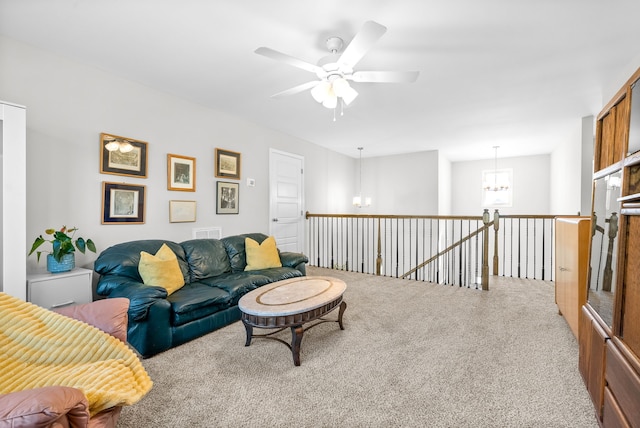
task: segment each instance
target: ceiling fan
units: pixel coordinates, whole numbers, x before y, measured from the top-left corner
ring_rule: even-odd
[[[317,80],[313,80],[272,95],[275,98],[296,94],[310,89],[311,94],[315,100],[327,108],[335,109],[340,98],[343,104],[349,105],[358,95],[357,91],[350,86],[349,81],[355,82],[386,83],[414,83],[419,75],[419,71],[353,71],[356,65],[373,45],[387,31],[386,27],[373,21],[367,21],[340,55],[339,53],[345,43],[338,37],[328,37],[326,44],[331,54],[321,59],[316,65],[266,47],[261,47],[255,50],[255,53],[274,59],[316,74]]]

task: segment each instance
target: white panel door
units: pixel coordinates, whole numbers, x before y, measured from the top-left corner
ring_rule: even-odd
[[[303,252],[304,246],[304,182],[303,178],[304,158],[301,156],[276,150],[270,148],[270,235],[275,237],[278,247],[282,251]]]

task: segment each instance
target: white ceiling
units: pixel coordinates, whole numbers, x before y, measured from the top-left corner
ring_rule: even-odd
[[[0,34],[96,67],[192,101],[235,115],[357,158],[359,145],[367,157],[437,149],[453,161],[494,157],[492,146],[500,146],[499,157],[548,153],[566,138],[579,138],[580,117],[599,113],[612,81],[634,66],[621,82],[636,69],[632,61],[640,59],[640,0],[268,0],[0,0]],[[334,123],[331,112],[314,101],[308,92],[273,100],[271,95],[315,78],[314,74],[253,53],[262,45],[313,63],[327,54],[324,40],[337,35],[348,43],[367,20],[376,21],[389,29],[354,69],[359,70],[420,70],[420,76],[415,84],[352,83],[360,95]]]

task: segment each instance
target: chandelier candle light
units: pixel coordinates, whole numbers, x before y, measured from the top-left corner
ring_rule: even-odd
[[[497,151],[500,146],[493,146],[495,154],[494,157],[494,167],[493,180],[488,179],[484,185],[484,190],[496,192],[500,191],[504,191],[509,189],[509,185],[508,180],[505,175],[498,172],[497,163]],[[491,180],[493,183],[491,184]]]
[[[362,153],[363,147],[357,147],[360,153],[359,160],[359,194],[353,197],[353,205],[359,208],[363,207],[363,206],[367,207],[371,205],[371,197],[364,197],[364,203],[363,205],[362,192]]]

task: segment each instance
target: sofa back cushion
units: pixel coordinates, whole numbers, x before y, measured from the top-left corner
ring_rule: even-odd
[[[151,254],[155,254],[165,243],[173,252],[176,256],[185,281],[189,282],[189,271],[188,266],[183,248],[178,244],[174,242],[162,240],[138,240],[117,244],[110,247],[101,252],[94,264],[94,270],[101,275],[115,275],[127,277],[139,282],[143,282],[138,270],[140,259],[140,252],[144,251]]]
[[[268,236],[261,233],[248,233],[250,234],[245,234],[226,237],[222,239],[230,261],[231,268],[233,273],[245,271],[246,263],[245,238],[249,237],[259,244],[261,244]]]
[[[198,282],[199,280],[218,276],[231,271],[231,267],[225,246],[222,241],[214,239],[195,239],[180,243],[184,251],[189,267],[190,282]]]

